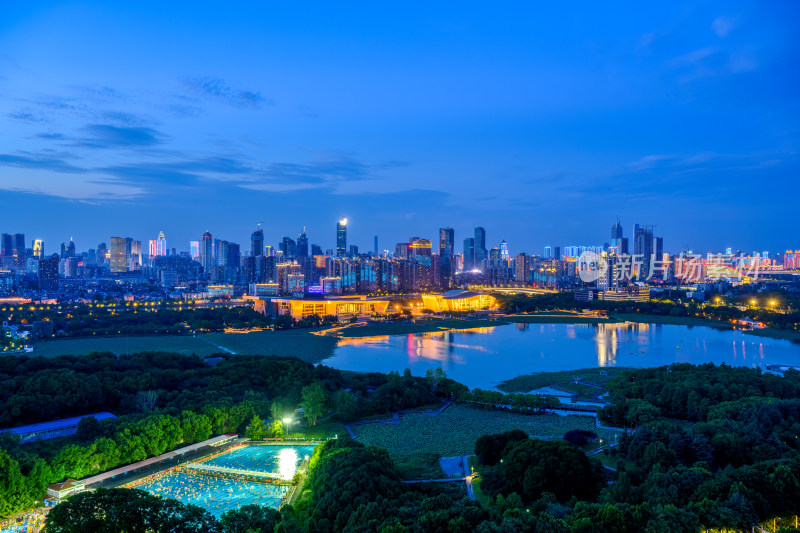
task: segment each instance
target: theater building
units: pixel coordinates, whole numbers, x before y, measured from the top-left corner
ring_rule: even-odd
[[[378,297],[356,296],[341,296],[311,297],[307,296],[302,298],[284,297],[255,298],[255,310],[273,318],[280,316],[290,316],[296,319],[300,319],[313,314],[321,316],[331,315],[339,318],[362,317],[368,317],[374,314],[386,314],[389,303],[388,299]]]
[[[423,308],[435,312],[462,312],[482,310],[488,310],[494,308],[496,304],[496,300],[492,295],[466,290],[453,290],[440,294],[422,294]]]

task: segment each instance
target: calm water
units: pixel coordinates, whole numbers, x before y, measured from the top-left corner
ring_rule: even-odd
[[[333,356],[325,361],[326,365],[345,370],[388,372],[408,368],[416,375],[423,375],[428,368],[442,367],[449,377],[470,387],[490,388],[509,378],[528,373],[611,366],[649,367],[679,362],[700,363],[710,362],[764,368],[768,364],[800,365],[800,344],[705,327],[630,323],[613,324],[516,324],[470,330],[373,337],[341,340]]]

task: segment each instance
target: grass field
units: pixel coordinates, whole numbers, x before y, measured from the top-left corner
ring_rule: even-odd
[[[435,332],[453,329],[468,329],[499,326],[511,323],[504,320],[474,319],[432,319],[413,323],[382,323],[351,327],[341,330],[337,335],[343,337],[364,337],[386,335],[402,335],[413,333]]]
[[[207,356],[224,352],[231,352],[240,354],[295,357],[308,362],[317,363],[332,355],[337,338],[311,335],[309,330],[286,330],[284,331],[266,331],[238,334],[213,333],[195,336],[176,336],[172,335],[160,336],[76,338],[50,340],[37,342],[34,347],[33,356],[53,357],[66,354],[81,355],[96,351],[106,351],[118,354],[132,353],[144,351],[162,351],[179,353],[189,355]]]
[[[503,412],[481,410],[461,405],[453,405],[438,416],[415,414],[403,416],[399,425],[379,424],[367,424],[354,427],[359,441],[387,449],[394,459],[418,453],[430,453],[442,458],[474,453],[474,443],[481,435],[521,429],[533,437],[561,437],[570,429],[586,429],[594,431],[603,439],[613,438],[615,431],[596,428],[594,417],[584,416],[534,415],[530,416]]]
[[[758,329],[754,330],[748,330],[743,332],[746,334],[761,337],[763,337],[788,340],[796,342],[800,342],[800,332],[790,330],[768,329]]]
[[[497,388],[505,393],[520,392],[526,392],[546,386],[554,386],[573,391],[583,397],[591,396],[596,389],[592,387],[571,383],[577,375],[581,380],[607,386],[611,379],[630,369],[626,367],[606,367],[554,372],[546,372],[530,374],[516,377],[498,384]],[[607,373],[607,376],[602,376],[598,373],[602,370]]]

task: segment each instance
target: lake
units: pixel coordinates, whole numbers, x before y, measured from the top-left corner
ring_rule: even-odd
[[[341,339],[332,357],[325,360],[324,364],[343,370],[384,372],[410,370],[416,376],[424,375],[427,369],[441,366],[449,377],[472,388],[493,388],[506,379],[529,373],[613,366],[648,367],[683,362],[696,364],[709,362],[763,368],[768,364],[800,365],[800,344],[785,340],[758,337],[735,330],[722,330],[706,327],[621,322],[600,324],[513,324],[494,327],[429,333]]]

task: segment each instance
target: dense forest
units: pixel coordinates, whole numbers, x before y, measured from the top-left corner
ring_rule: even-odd
[[[215,520],[206,511],[135,491],[98,491],[69,499],[52,513],[47,532],[113,531],[113,524],[127,515],[126,531],[309,532],[313,531],[438,532],[494,532],[529,531],[591,533],[699,531],[705,529],[747,530],[770,519],[792,525],[800,509],[800,373],[791,371],[782,377],[740,367],[682,364],[625,372],[610,383],[611,403],[598,414],[605,423],[632,428],[617,446],[591,458],[584,447],[593,433],[565,434],[562,440],[536,440],[521,431],[485,435],[474,444],[486,500],[483,504],[464,498],[463,485],[407,485],[386,451],[341,437],[316,448],[304,490],[296,505],[276,511],[249,505]],[[384,375],[347,373],[290,359],[225,355],[214,367],[197,358],[161,353],[144,353],[125,358],[102,353],[83,357],[0,359],[1,411],[10,425],[42,411],[49,418],[74,414],[72,405],[85,410],[111,410],[120,415],[116,420],[82,419],[77,437],[22,447],[6,434],[0,437],[0,517],[31,506],[43,496],[45,484],[69,477],[78,478],[158,454],[223,432],[236,432],[256,438],[282,435],[282,425],[265,423],[303,406],[309,428],[325,413],[337,412],[342,421],[425,405],[444,397],[467,401],[487,409],[510,409],[534,414],[550,401],[528,395],[504,395],[495,391],[470,390],[437,372],[421,378],[407,372]]]

